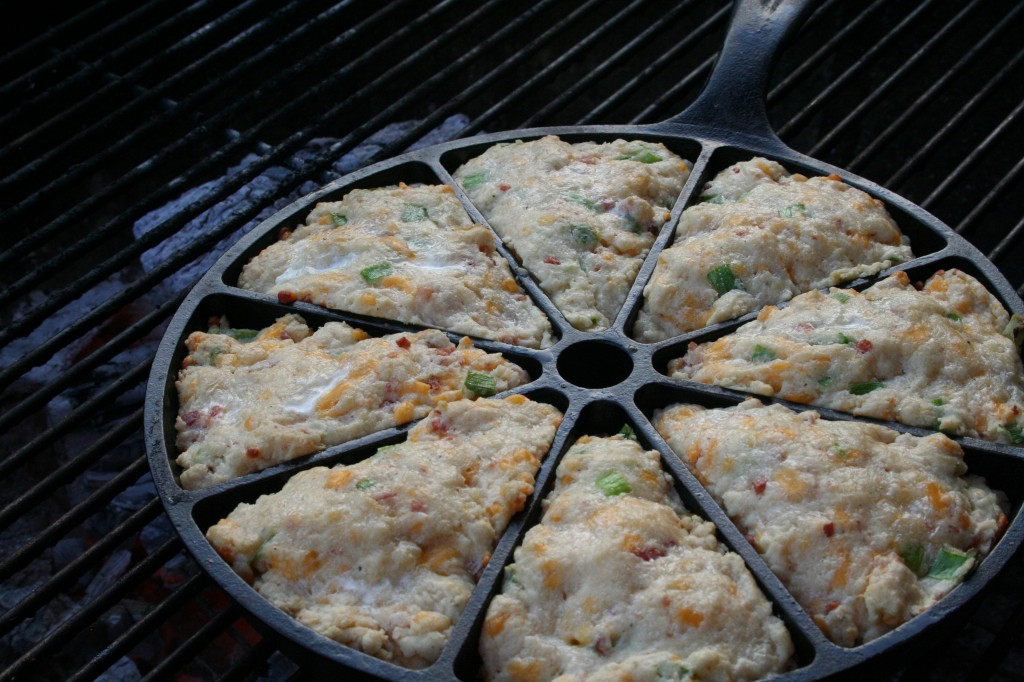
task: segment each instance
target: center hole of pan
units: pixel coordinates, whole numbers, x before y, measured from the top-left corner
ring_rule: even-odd
[[[633,360],[625,350],[609,343],[598,341],[584,341],[572,345],[563,350],[557,362],[558,372],[565,380],[575,385],[586,388],[604,388],[618,384],[629,376],[633,368]]]

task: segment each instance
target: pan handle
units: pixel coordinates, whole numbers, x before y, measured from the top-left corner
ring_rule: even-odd
[[[782,45],[796,30],[821,0],[735,0],[729,27],[723,46],[706,85],[693,104],[680,114],[663,123],[710,126],[736,132],[777,139],[767,116],[766,99],[769,76]]]

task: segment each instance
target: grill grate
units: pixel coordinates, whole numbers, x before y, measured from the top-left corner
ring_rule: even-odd
[[[432,132],[436,139],[535,125],[650,122],[669,117],[691,102],[710,71],[728,19],[728,2],[637,0],[628,4],[543,1],[521,8],[503,2],[327,0],[200,0],[189,4],[103,0],[82,9],[66,0],[26,20],[0,22],[6,53],[0,56],[0,188],[0,266],[7,294],[0,307],[0,678],[113,679],[165,678],[282,679],[310,674],[261,636],[180,549],[149,481],[142,443],[141,399],[155,344],[188,288],[226,244],[294,197],[361,165],[396,154]],[[1024,293],[1024,69],[1019,41],[1022,5],[1011,0],[974,0],[967,4],[920,0],[877,0],[867,5],[826,0],[783,56],[769,94],[769,112],[784,140],[801,151],[860,173],[923,205],[977,245]],[[969,622],[949,633],[938,654],[893,673],[894,679],[1024,679],[1023,562],[1020,558],[993,584]]]

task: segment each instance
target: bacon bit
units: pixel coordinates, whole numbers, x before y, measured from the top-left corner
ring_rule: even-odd
[[[736,236],[741,237],[746,236],[747,232],[748,231],[744,230],[741,229],[736,231]]]
[[[498,186],[498,187],[500,191],[505,192],[507,192],[510,188],[511,190],[511,185],[510,185],[503,183]]]
[[[826,604],[825,611],[827,614],[839,607],[839,601],[831,601]]]
[[[216,315],[208,317],[207,324],[207,328],[217,327],[221,327],[221,317]]]
[[[396,340],[396,345],[404,349],[410,349],[411,344],[408,338],[403,336]]]
[[[808,322],[801,322],[793,326],[796,330],[805,332],[809,332],[814,330],[814,325]]]
[[[756,537],[752,535],[748,534],[745,537],[746,541],[754,547],[757,548],[756,539]]]
[[[215,418],[224,411],[224,407],[219,405],[215,405],[210,409],[209,419],[211,420]]]
[[[543,262],[549,264],[556,265],[560,265],[561,261],[557,258],[553,256],[546,256]]]
[[[435,392],[441,389],[442,385],[442,380],[436,376],[432,376],[427,379],[426,383],[430,386],[430,391]]]
[[[435,433],[443,437],[447,434],[447,425],[443,417],[440,413],[435,412],[430,423],[430,430]]]
[[[397,492],[393,490],[387,490],[373,495],[373,499],[378,502],[384,502],[393,498],[397,496]]]
[[[426,512],[427,508],[423,503],[418,500],[413,500],[410,505],[410,511],[415,512]]]
[[[293,303],[298,300],[298,296],[293,292],[289,290],[283,290],[278,292],[277,297],[279,302],[283,304],[288,304]]]
[[[649,561],[666,556],[667,552],[663,549],[658,547],[652,547],[636,550],[632,550],[631,553],[644,561]]]
[[[916,281],[912,283],[912,285],[916,290],[921,291],[924,289],[924,283],[920,281]]]
[[[734,167],[733,166],[732,171],[734,174],[738,174],[741,172],[740,168],[736,167]]]
[[[290,339],[289,335],[288,335],[287,331],[283,330],[279,333],[278,338],[281,340],[286,340]]]
[[[434,348],[436,355],[448,356],[456,350],[454,346],[449,346],[447,347]]]
[[[189,428],[193,427],[201,421],[202,415],[200,411],[193,410],[185,413],[182,415],[182,419]]]
[[[859,353],[864,354],[872,350],[873,346],[872,342],[866,339],[862,339],[855,344],[855,348]]]
[[[834,522],[828,522],[821,527],[826,537],[832,537],[835,531]]]
[[[490,553],[487,553],[478,559],[471,560],[467,568],[473,577],[478,580],[489,563],[491,557]]]
[[[829,180],[831,180],[839,182],[843,182],[841,178],[838,174],[832,173],[827,176]]]
[[[602,656],[607,656],[614,650],[610,639],[607,635],[603,635],[597,639],[594,646],[595,651]]]
[[[256,447],[249,447],[246,452],[246,457],[251,459],[255,459],[260,457],[262,453],[260,448]]]
[[[766,488],[766,482],[767,484],[766,478],[760,477],[752,480],[752,486],[755,493],[759,495],[763,494]]]
[[[590,165],[593,165],[597,163],[597,158],[592,155],[586,155],[581,157],[577,159],[582,163]]]
[[[283,241],[289,239],[292,235],[294,231],[284,227],[279,230],[278,237],[279,241]]]
[[[490,254],[491,252],[491,248],[489,245],[485,244],[479,244],[478,247],[479,252],[486,254]]]

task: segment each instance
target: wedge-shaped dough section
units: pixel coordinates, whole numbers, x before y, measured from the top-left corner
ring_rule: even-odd
[[[456,347],[441,331],[433,330],[371,338],[363,331],[334,321],[313,332],[299,316],[289,314],[261,331],[214,327],[209,333],[195,332],[185,341],[189,351],[176,383],[180,406],[176,424],[182,487],[195,489],[206,487],[365,435],[423,417],[442,401],[495,394],[529,381],[526,371],[499,356],[476,349],[467,338]]]
[[[705,186],[701,203],[688,207],[680,217],[674,244],[660,254],[653,276],[644,289],[645,302],[633,331],[637,340],[654,342],[737,317],[767,304],[783,302],[804,291],[838,284],[863,276],[870,276],[892,265],[913,258],[911,249],[880,201],[842,182],[837,176],[807,178],[799,174],[790,174],[779,164],[761,157],[727,167]]]
[[[695,679],[750,680],[787,669],[794,650],[789,634],[757,586],[741,558],[717,543],[714,526],[685,511],[655,451],[643,451],[637,443],[619,436],[608,438],[582,437],[564,456],[542,521],[528,532],[507,569],[502,590],[488,607],[480,647],[488,680],[664,680]]]
[[[535,475],[552,442],[562,415],[554,408],[516,395],[502,400],[460,401],[443,405],[410,431],[407,442],[379,449],[375,455],[351,466],[319,467],[297,474],[277,493],[260,497],[254,504],[242,504],[207,532],[207,537],[224,559],[268,601],[324,636],[399,665],[421,669],[436,660],[448,640],[452,626],[461,614],[499,536],[533,489]]]
[[[659,143],[618,140],[603,144],[587,142],[571,144],[550,136],[538,140],[497,145],[460,167],[454,176],[503,241],[511,248],[574,328],[601,331],[612,324],[656,235],[670,217],[670,211],[688,176],[691,165]]]
[[[828,637],[840,645],[853,646],[880,637],[930,607],[950,591],[993,546],[1007,525],[1005,497],[989,489],[981,478],[967,475],[960,447],[941,433],[919,438],[874,424],[825,421],[812,411],[797,414],[780,405],[765,407],[753,398],[734,408],[709,410],[693,405],[674,405],[655,417],[656,426],[670,446],[698,477]]]
[[[309,215],[304,226],[282,233],[282,239],[263,250],[245,266],[239,278],[240,287],[277,296],[283,301],[304,300],[333,309],[386,318],[529,347],[546,347],[552,343],[550,322],[515,282],[507,262],[494,248],[493,234],[484,226],[474,225],[449,186],[404,186],[352,191],[341,201],[320,203]]]
[[[1024,370],[1010,333],[1010,315],[978,281],[959,270],[939,271],[918,290],[901,271],[860,293],[854,290],[812,291],[794,298],[787,308],[765,307],[757,319],[740,327],[735,333],[704,344],[693,344],[685,357],[669,363],[670,375],[836,409],[856,414],[1017,445],[1024,444]]]

